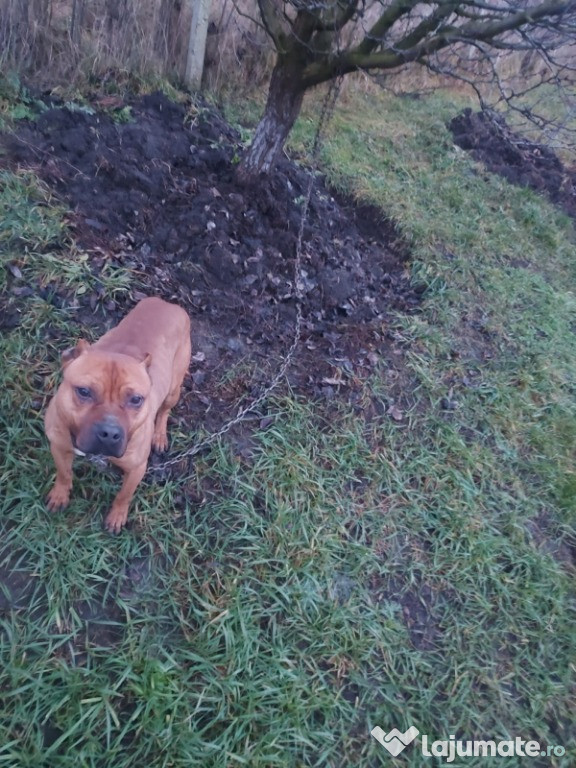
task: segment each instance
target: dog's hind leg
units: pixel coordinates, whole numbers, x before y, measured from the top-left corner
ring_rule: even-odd
[[[190,362],[191,350],[190,340],[188,338],[187,343],[182,344],[177,351],[174,362],[172,383],[170,391],[158,411],[156,417],[152,445],[153,449],[159,452],[164,452],[168,449],[167,423],[170,411],[177,402],[180,396],[181,389],[184,378],[188,370]]]

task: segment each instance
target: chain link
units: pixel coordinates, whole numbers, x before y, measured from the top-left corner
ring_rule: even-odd
[[[316,130],[311,154],[312,168],[303,204],[296,246],[293,292],[296,304],[296,315],[293,339],[281,365],[269,384],[255,399],[240,409],[236,415],[222,426],[218,431],[208,436],[190,448],[161,463],[149,468],[150,472],[159,472],[197,454],[217,441],[231,429],[246,418],[248,414],[264,402],[276,388],[284,377],[293,359],[301,338],[303,319],[302,301],[303,297],[301,271],[304,231],[308,217],[318,158],[322,144],[324,131],[333,114],[340,90],[342,77],[332,80],[324,101]]]

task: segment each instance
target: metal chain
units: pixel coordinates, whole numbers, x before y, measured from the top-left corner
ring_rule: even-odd
[[[332,80],[324,101],[316,130],[311,154],[312,166],[304,200],[297,239],[294,269],[294,297],[296,301],[296,316],[293,340],[279,369],[267,387],[252,401],[240,409],[236,415],[222,426],[218,431],[208,436],[190,448],[157,465],[148,469],[153,472],[163,471],[185,459],[195,455],[214,443],[236,425],[245,419],[248,413],[254,410],[266,400],[284,377],[292,361],[301,338],[303,321],[302,298],[303,283],[301,277],[301,269],[304,231],[308,216],[318,158],[322,143],[324,131],[332,116],[340,90],[342,77]]]

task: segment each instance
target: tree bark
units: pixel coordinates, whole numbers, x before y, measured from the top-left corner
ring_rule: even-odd
[[[243,184],[255,183],[260,176],[271,173],[278,159],[290,131],[300,112],[305,89],[302,80],[303,62],[295,61],[296,56],[287,55],[280,58],[274,68],[271,78],[266,106],[263,114],[256,128],[251,144],[245,152],[236,170],[236,180]]]

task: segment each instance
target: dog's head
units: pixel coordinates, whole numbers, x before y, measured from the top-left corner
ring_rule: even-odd
[[[85,341],[80,341],[75,347],[62,354],[63,380],[57,392],[59,411],[64,414],[75,447],[82,453],[95,454],[118,458],[123,456],[132,435],[149,417],[151,382],[148,370],[151,359],[149,354],[141,362],[125,354],[102,352],[93,348]]]

